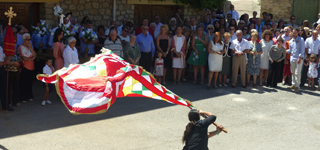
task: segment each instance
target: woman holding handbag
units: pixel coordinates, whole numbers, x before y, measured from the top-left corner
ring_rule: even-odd
[[[172,54],[171,52],[172,58],[172,62],[173,74],[174,84],[179,83],[177,84],[181,84],[180,81],[183,67],[184,69],[185,67],[185,60],[186,52],[185,54],[186,47],[186,43],[185,36],[182,35],[182,27],[177,27],[176,31],[177,33],[174,37],[173,35],[172,44]]]

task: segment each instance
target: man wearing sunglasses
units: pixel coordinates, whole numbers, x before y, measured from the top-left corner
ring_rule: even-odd
[[[293,14],[290,18],[290,23],[286,24],[286,26],[292,26],[294,28],[300,27],[296,24],[295,23],[296,18]]]

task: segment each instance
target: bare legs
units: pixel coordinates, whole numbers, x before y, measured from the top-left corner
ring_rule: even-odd
[[[173,68],[173,72],[174,84],[177,82],[180,83],[181,76],[182,72],[182,69],[180,68]],[[178,77],[177,75],[178,73]]]
[[[227,85],[227,75],[225,75],[219,74],[219,83],[221,84],[224,83],[222,84]],[[222,79],[223,77],[223,81],[222,83]]]
[[[260,69],[260,76],[259,74],[260,81],[260,85],[262,85],[263,81],[262,79],[264,74],[264,81],[265,85],[267,82],[269,71],[269,69]]]
[[[210,71],[208,77],[208,86],[212,85],[211,84],[212,78],[214,75],[214,87],[217,88],[217,82],[219,74],[219,72],[214,72]]]
[[[163,71],[163,81],[162,79],[163,84],[165,84],[166,78],[166,72],[167,70],[164,66]]]
[[[204,74],[205,70],[204,66],[193,66],[194,72],[194,82],[192,83],[196,84],[197,80],[198,67],[199,69],[200,67],[201,80],[201,84],[205,83],[204,82]]]

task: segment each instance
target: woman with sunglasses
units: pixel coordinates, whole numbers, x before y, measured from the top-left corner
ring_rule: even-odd
[[[214,30],[215,30],[213,26],[214,25],[209,24],[206,29],[207,30],[207,34],[208,40],[212,41],[214,36]]]
[[[33,101],[32,82],[33,84],[33,72],[35,68],[34,67],[34,61],[36,57],[36,54],[31,44],[31,37],[29,33],[26,33],[22,35],[23,42],[18,48],[18,50],[23,61],[24,65],[22,68],[21,75],[20,84],[21,82],[20,91],[20,100],[25,103],[27,101],[25,100]]]

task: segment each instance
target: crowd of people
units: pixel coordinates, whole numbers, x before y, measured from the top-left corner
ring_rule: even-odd
[[[255,11],[250,19],[248,14],[239,15],[232,4],[230,10],[225,16],[220,9],[213,11],[205,10],[202,19],[190,18],[184,18],[179,8],[167,24],[160,22],[160,16],[154,16],[154,22],[149,24],[149,19],[143,19],[140,26],[134,29],[134,24],[130,21],[123,19],[120,26],[112,20],[107,29],[102,25],[97,26],[95,33],[93,22],[86,15],[78,25],[77,18],[71,15],[63,20],[68,26],[71,36],[66,37],[64,29],[60,26],[55,27],[49,33],[41,38],[35,30],[30,36],[29,31],[21,24],[12,25],[13,32],[15,36],[16,46],[15,56],[5,57],[0,46],[0,86],[2,109],[7,110],[13,110],[12,106],[17,106],[28,101],[33,101],[32,81],[37,73],[51,74],[55,71],[73,64],[79,64],[79,58],[87,56],[92,57],[96,54],[99,54],[102,47],[109,49],[132,64],[141,66],[148,71],[154,74],[158,82],[165,84],[168,80],[172,80],[174,84],[178,84],[189,79],[193,80],[193,84],[205,84],[208,89],[228,86],[235,87],[240,73],[241,86],[245,88],[251,85],[255,88],[259,86],[277,87],[277,83],[288,84],[296,93],[308,81],[308,86],[314,89],[318,81],[320,40],[319,36],[320,24],[319,20],[311,25],[308,20],[303,21],[300,27],[296,24],[294,14],[290,18],[288,25],[281,19],[277,21],[273,20],[273,15],[265,12],[262,14],[263,18],[258,18]],[[35,61],[41,48],[53,51],[53,58],[48,58],[41,64]],[[41,105],[50,104],[48,93],[53,88],[46,84],[44,97]],[[8,104],[6,100],[5,88],[8,92]],[[205,83],[205,75],[207,71],[208,82]],[[198,72],[200,72],[200,81],[198,81]],[[8,90],[6,84],[7,78],[9,84]],[[5,70],[9,71],[8,78]],[[42,48],[38,47],[42,42]],[[0,28],[2,34],[4,29]]]

